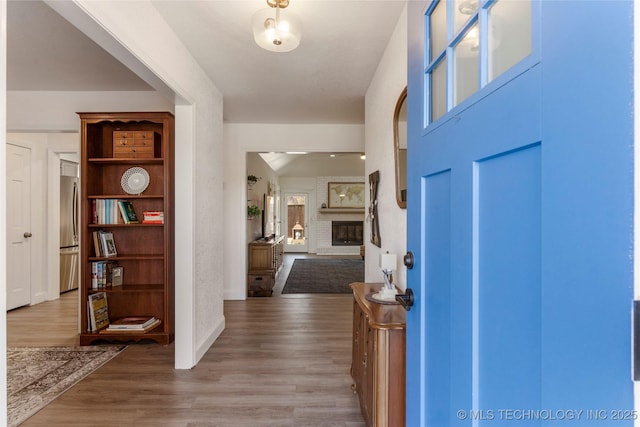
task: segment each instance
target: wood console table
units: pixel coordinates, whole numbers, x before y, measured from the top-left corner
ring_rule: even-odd
[[[261,239],[249,243],[247,286],[248,296],[271,296],[276,276],[283,262],[284,236],[280,236],[266,240]]]
[[[392,427],[405,425],[405,396],[406,312],[402,306],[394,304],[382,304],[370,301],[366,298],[367,294],[378,291],[384,284],[362,283],[351,283],[354,297],[353,320],[353,341],[351,374],[354,381],[352,388],[359,396],[361,411],[367,425],[371,427]]]

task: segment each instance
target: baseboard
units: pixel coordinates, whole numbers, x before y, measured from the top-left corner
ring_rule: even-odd
[[[223,315],[221,320],[218,324],[212,331],[206,339],[197,345],[196,352],[196,360],[194,366],[198,364],[201,359],[206,353],[220,335],[225,328],[225,319]]]
[[[317,249],[316,254],[319,255],[360,255],[360,246],[349,246],[347,247],[322,247]]]
[[[231,290],[225,289],[223,293],[223,300],[227,301],[228,300],[246,300],[247,298],[247,292],[245,288],[241,288],[243,289],[235,289]]]

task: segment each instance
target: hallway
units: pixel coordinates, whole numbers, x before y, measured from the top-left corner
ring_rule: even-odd
[[[23,426],[218,426],[222,427],[303,426],[326,426],[349,427],[364,426],[357,398],[351,391],[350,363],[351,359],[352,300],[350,295],[297,295],[292,298],[253,298],[246,301],[225,301],[226,329],[196,367],[190,370],[173,370],[174,344],[164,347],[153,344],[133,344],[112,361],[95,372],[24,423]],[[77,292],[69,292],[59,300],[9,312],[7,316],[8,330],[8,346],[73,345],[77,340],[74,317],[77,309]]]

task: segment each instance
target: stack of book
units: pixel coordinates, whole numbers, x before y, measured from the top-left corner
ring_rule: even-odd
[[[132,316],[118,319],[110,323],[107,328],[100,331],[102,333],[145,333],[157,327],[161,322],[160,320],[152,316]]]
[[[92,201],[92,222],[95,224],[115,224],[122,223],[126,224],[139,223],[139,222],[132,203],[126,200],[114,199],[97,199]]]
[[[145,211],[143,214],[143,221],[141,221],[145,224],[164,224],[164,213],[160,211]]]
[[[112,232],[107,232],[100,230],[93,232],[93,237],[94,249],[96,257],[104,257],[117,256],[117,252]]]
[[[101,289],[103,288],[122,285],[122,267],[119,267],[117,262],[111,261],[95,261],[91,263],[91,289]]]

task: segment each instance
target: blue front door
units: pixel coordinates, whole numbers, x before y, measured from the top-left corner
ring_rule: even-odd
[[[407,426],[632,425],[634,416],[630,342],[633,277],[633,113],[632,2],[500,0],[476,3],[443,0],[434,2],[409,2],[408,167],[408,249],[414,253],[415,265],[407,274],[408,286],[415,292],[416,302],[407,317]]]

